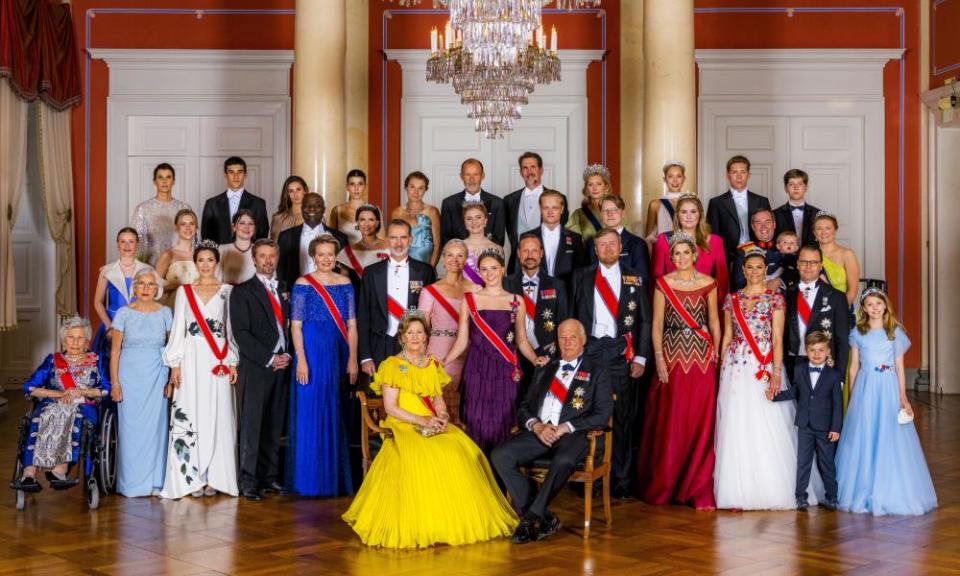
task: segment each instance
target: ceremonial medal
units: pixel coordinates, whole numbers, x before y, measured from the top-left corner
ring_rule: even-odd
[[[824,329],[828,329],[831,327],[832,323],[830,319],[824,318],[826,319],[822,319],[820,323],[821,325]]]
[[[578,410],[582,410],[584,406],[584,402],[583,398],[579,397],[576,397],[571,401],[571,405],[574,409]]]
[[[632,326],[634,322],[634,317],[631,315],[626,315],[624,319],[624,324],[627,328],[628,327]]]
[[[636,310],[637,306],[636,302],[634,301],[630,301],[627,305],[628,310],[632,311]]]
[[[555,327],[554,322],[550,320],[544,320],[543,325],[544,331],[549,333],[553,331]]]
[[[511,330],[507,332],[506,337],[506,341],[512,343],[514,340],[515,336],[513,330]]]
[[[574,391],[575,398],[576,397],[583,397],[585,393],[585,389],[581,386],[578,386]]]
[[[416,294],[420,292],[423,285],[422,281],[409,281],[409,291],[414,294]]]
[[[549,309],[544,309],[542,312],[542,316],[544,320],[551,320],[553,316],[553,312]]]

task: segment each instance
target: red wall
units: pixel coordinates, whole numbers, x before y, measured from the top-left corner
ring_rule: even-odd
[[[892,301],[901,303],[899,313],[907,329],[919,343],[921,332],[921,202],[920,185],[919,78],[920,14],[918,0],[893,0],[881,3],[870,0],[807,0],[801,5],[812,12],[797,10],[791,15],[775,9],[798,8],[798,3],[779,0],[696,0],[695,44],[699,48],[906,48],[902,89],[904,110],[901,115],[901,61],[890,61],[884,69],[885,131],[885,231],[886,276]],[[913,368],[919,365],[922,347],[914,346],[907,354],[907,364]],[[903,282],[899,281],[899,250],[903,241]],[[903,212],[899,210],[900,178],[903,182]],[[902,146],[900,139],[901,124],[903,129]],[[902,173],[900,166],[901,152],[903,156]],[[879,10],[865,13],[863,9]]]
[[[931,88],[940,87],[946,78],[953,77],[960,78],[960,34],[960,0],[932,0],[930,18],[930,60]]]
[[[429,31],[434,26],[442,29],[447,18],[442,14],[422,13],[422,8],[431,4],[425,1],[415,13],[390,2],[380,1],[371,2],[369,25],[370,48],[369,125],[370,129],[369,168],[369,188],[372,199],[379,201],[385,182],[388,210],[398,204],[402,179],[400,172],[400,116],[402,71],[396,62],[385,62],[382,49],[429,49]],[[561,49],[602,49],[605,28],[607,54],[606,113],[606,154],[603,158],[602,107],[603,79],[601,62],[593,62],[588,69],[588,163],[605,162],[612,172],[614,189],[619,191],[619,0],[603,0],[603,19],[594,11],[587,13],[546,13],[543,18],[545,30],[556,24]],[[387,86],[386,103],[383,96],[383,74],[386,66]],[[386,140],[381,138],[386,121]],[[387,161],[385,171],[382,162],[385,156]]]
[[[200,19],[195,13],[185,14],[162,13],[173,9],[249,11],[254,10],[293,10],[295,0],[192,0],[180,4],[142,0],[73,0],[71,4],[73,19],[81,52],[81,73],[85,74],[86,48],[219,49],[293,49],[294,19],[293,14],[247,13],[204,13]],[[90,64],[89,92],[85,93],[82,105],[74,109],[72,120],[72,139],[78,270],[79,303],[89,312],[92,308],[92,294],[98,270],[104,263],[106,242],[112,241],[115,231],[105,229],[106,212],[106,105],[109,88],[107,66],[103,61],[93,60]],[[90,201],[89,228],[86,222],[86,166],[89,166],[89,193]],[[90,245],[89,278],[85,278],[85,241],[88,235]],[[89,128],[90,149],[85,150],[85,135]],[[89,127],[85,122],[85,114],[89,114]],[[117,10],[113,14],[104,10]],[[89,25],[90,39],[86,32]]]

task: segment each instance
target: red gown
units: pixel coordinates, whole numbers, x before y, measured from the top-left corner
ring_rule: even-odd
[[[715,462],[714,445],[717,387],[713,349],[707,341],[689,328],[667,298],[665,307],[662,348],[669,373],[669,382],[661,383],[655,371],[646,405],[643,437],[637,462],[640,498],[648,504],[657,505],[671,503],[688,504],[698,508],[715,508],[713,471]],[[713,282],[707,286],[693,291],[673,290],[683,306],[700,326],[708,333],[708,296],[717,284]],[[663,292],[658,283],[654,289]]]
[[[704,250],[701,246],[697,247],[698,257],[694,267],[699,273],[706,274],[712,277],[717,281],[718,297],[718,303],[724,302],[729,288],[729,271],[724,249],[722,238],[715,234],[710,234],[708,240],[709,250]],[[653,248],[651,284],[655,284],[656,280],[668,273],[672,272],[676,269],[671,260],[667,235],[672,233],[664,233],[659,235]]]

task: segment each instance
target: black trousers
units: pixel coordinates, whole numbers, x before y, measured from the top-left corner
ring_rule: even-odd
[[[638,382],[630,377],[628,364],[622,360],[613,364],[608,364],[608,370],[611,380],[613,391],[616,395],[613,412],[613,431],[612,474],[615,486],[622,486],[629,489],[631,478],[633,474],[633,460],[635,427],[634,422],[636,418],[638,401]]]
[[[241,490],[255,490],[262,486],[279,480],[281,439],[284,426],[287,395],[287,370],[275,371],[271,368],[255,365],[241,359],[238,371],[242,389],[240,424],[239,462],[240,466],[239,483]]]
[[[545,519],[548,505],[562,488],[578,464],[588,454],[589,446],[585,431],[571,433],[563,436],[551,446],[545,446],[533,432],[524,431],[493,449],[491,456],[491,463],[513,499],[514,505],[520,510],[521,514],[530,513]],[[547,455],[550,455],[550,465],[547,476],[536,495],[532,495],[532,480],[520,473],[519,468]]]
[[[838,487],[836,477],[835,455],[837,443],[828,441],[828,432],[817,431],[807,427],[798,427],[798,442],[796,498],[803,501],[807,501],[807,488],[809,483],[814,454],[816,454],[818,469],[823,480],[825,488],[825,495],[828,502],[836,503],[838,495]]]

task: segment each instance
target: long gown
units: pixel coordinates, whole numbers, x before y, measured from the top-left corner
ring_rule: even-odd
[[[171,263],[164,277],[165,282],[176,281],[180,286],[192,283],[198,278],[199,274],[195,264],[192,260],[186,260],[182,261],[175,261]],[[160,302],[173,310],[179,289],[176,290],[165,290]]]
[[[353,502],[343,517],[366,545],[393,548],[422,548],[441,543],[460,545],[509,536],[518,524],[518,519],[499,490],[488,462],[478,447],[456,426],[448,425],[445,432],[428,438],[420,435],[412,425],[389,416],[380,425],[392,430],[392,438],[385,440]],[[441,395],[443,387],[450,379],[436,361],[420,369],[394,355],[380,364],[371,387],[378,395],[386,385],[398,389],[398,407],[421,417],[431,414],[420,397]]]
[[[117,311],[126,306],[135,299],[132,289],[133,278],[143,269],[152,269],[151,265],[135,260],[132,275],[128,277],[124,276],[118,261],[102,266],[100,274],[106,281],[105,306],[108,317],[112,323]],[[91,348],[99,357],[99,369],[102,379],[109,381],[110,367],[110,361],[112,350],[111,340],[107,338],[107,327],[101,323],[94,337]],[[158,298],[162,298],[162,292],[158,289]]]
[[[637,463],[641,498],[648,504],[658,505],[673,502],[701,508],[715,507],[713,474],[715,465],[714,440],[716,409],[716,374],[712,345],[689,328],[668,299],[665,308],[662,346],[669,373],[669,382],[660,382],[655,370],[646,405],[643,436]],[[708,334],[708,297],[717,284],[712,282],[705,287],[691,291],[674,290],[682,305]],[[662,291],[660,284],[655,284],[655,290]]]
[[[419,307],[431,320],[431,334],[427,350],[427,354],[441,360],[445,357],[455,342],[459,332],[459,324],[433,296],[428,290],[421,290],[419,302]],[[459,393],[466,352],[449,363],[444,367],[451,380],[449,384],[443,388],[443,397],[451,416],[459,419]],[[461,300],[449,299],[449,303],[459,312]]]
[[[138,249],[138,256],[154,267],[160,255],[166,250],[174,245],[177,239],[174,221],[176,214],[183,209],[191,209],[190,205],[173,197],[168,202],[161,202],[156,196],[139,204],[135,209],[130,225],[135,228],[139,236]]]
[[[732,341],[722,361],[717,407],[715,487],[717,507],[725,509],[792,509],[796,507],[795,491],[797,460],[797,434],[794,422],[795,408],[793,402],[770,402],[765,395],[767,384],[756,377],[760,366],[738,325],[734,320]],[[771,348],[773,312],[785,308],[783,295],[769,291],[755,297],[749,297],[738,291],[741,310],[762,354],[766,354]],[[809,503],[816,504],[824,490],[817,469],[813,466]],[[732,299],[728,294],[723,307],[724,311],[732,312]],[[788,384],[784,375],[780,389],[786,389]]]
[[[128,497],[148,496],[163,489],[167,441],[167,401],[163,394],[170,370],[163,364],[163,352],[173,319],[169,308],[162,306],[154,312],[139,312],[130,308],[122,308],[114,318],[113,329],[123,333],[118,375],[122,386],[123,399],[118,405],[118,493]]]
[[[715,234],[711,234],[708,239],[709,250],[704,250],[701,246],[697,246],[698,255],[694,268],[700,273],[711,276],[717,281],[718,297],[718,302],[724,302],[729,291],[729,270],[724,250],[722,238]],[[675,270],[670,256],[669,239],[672,233],[665,233],[659,235],[653,248],[652,267],[652,275],[653,281]]]
[[[471,316],[469,320],[470,325],[468,353],[463,373],[462,399],[464,422],[471,439],[487,454],[497,445],[510,438],[510,430],[517,424],[516,413],[516,403],[519,387],[513,376],[515,369],[486,338]],[[506,344],[514,354],[518,354],[514,332],[517,302],[514,296],[513,310],[479,310],[479,315]],[[472,294],[467,293],[464,298],[471,298]]]
[[[417,215],[417,225],[412,228],[412,240],[409,249],[409,255],[413,258],[429,264],[431,259],[434,248],[434,240],[432,232],[432,222],[429,216],[421,213]]]
[[[861,367],[858,372],[837,452],[838,502],[841,509],[852,512],[871,513],[878,516],[888,514],[921,515],[937,507],[938,501],[914,423],[899,424],[897,418],[900,407],[900,389],[894,361],[909,349],[910,341],[900,328],[896,328],[894,341],[890,341],[883,329],[872,330],[864,335],[854,328],[849,337],[850,346],[859,349]]]
[[[170,411],[168,445],[164,486],[161,497],[175,499],[180,498],[208,485],[217,490],[234,496],[238,495],[236,446],[237,432],[234,391],[227,375],[214,375],[212,371],[218,363],[198,325],[181,286],[177,291],[173,321],[169,341],[164,351],[164,361],[167,366],[181,368],[181,386],[174,390]],[[237,366],[238,352],[229,333],[227,314],[231,286],[224,284],[206,304],[198,293],[196,300],[218,347],[222,347],[225,341],[229,343],[224,365]]]
[[[352,493],[352,484],[346,432],[341,414],[340,381],[346,373],[349,348],[320,295],[311,285],[295,284],[292,291],[291,320],[302,322],[303,345],[308,368],[309,381],[305,386],[296,381],[297,362],[295,357],[291,370],[286,468],[287,483],[292,491],[303,496],[334,496]],[[325,286],[345,323],[355,318],[353,286],[348,284]]]
[[[822,275],[825,279],[827,283],[845,295],[847,290],[847,279],[846,270],[843,265],[834,262],[824,255],[822,261],[823,266]],[[842,400],[845,415],[850,399],[850,386],[842,386]],[[851,318],[850,326],[855,326],[854,307],[850,305],[849,310]],[[844,367],[848,376],[850,366]],[[848,382],[850,377],[846,377],[843,381]]]

